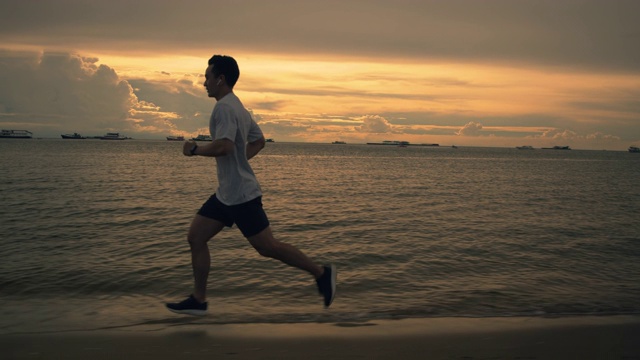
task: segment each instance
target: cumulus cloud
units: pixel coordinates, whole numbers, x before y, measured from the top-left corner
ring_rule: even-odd
[[[570,140],[582,138],[579,134],[571,130],[565,129],[549,129],[545,131],[540,135],[536,138],[546,139],[561,140]]]
[[[181,78],[179,79],[168,78],[164,79],[131,79],[127,81],[134,87],[135,93],[140,100],[150,102],[159,106],[160,110],[171,123],[175,125],[176,131],[170,132],[174,134],[194,134],[201,133],[201,128],[208,126],[209,117],[215,101],[207,97],[201,83],[193,79]]]
[[[601,132],[597,132],[587,135],[586,138],[588,140],[620,140],[621,138],[617,136],[613,135],[605,134]]]
[[[366,115],[356,120],[362,121],[362,125],[355,127],[355,130],[360,132],[367,133],[388,133],[393,131],[393,125],[388,122],[384,117],[377,115]]]
[[[297,121],[292,121],[288,119],[270,119],[260,122],[259,124],[266,137],[275,137],[279,139],[288,139],[288,140],[304,138],[308,136],[308,131],[312,128],[310,125]]]
[[[526,137],[543,146],[570,145],[574,148],[600,148],[604,149],[611,148],[626,148],[627,144],[618,136],[597,132],[591,133],[584,135],[572,130],[560,128],[552,128],[545,131],[538,135]]]
[[[6,112],[18,117],[35,118],[45,122],[54,119],[62,119],[75,118],[79,119],[122,120],[126,119],[128,111],[137,101],[128,82],[120,80],[114,70],[104,65],[97,65],[95,59],[66,54],[46,53],[42,55],[34,54],[14,54],[0,53],[0,76],[3,80],[0,84],[0,100]]]
[[[480,136],[483,126],[481,123],[472,121],[465,125],[456,132],[456,135],[463,136]]]
[[[39,137],[56,137],[65,132],[80,132],[90,135],[97,135],[109,131],[116,131],[131,135],[147,136],[166,132],[175,133],[177,123],[182,125],[191,120],[185,127],[195,131],[207,116],[202,114],[203,109],[211,109],[211,104],[206,97],[188,92],[194,83],[177,82],[175,88],[160,90],[161,85],[138,84],[143,88],[134,89],[128,81],[119,77],[115,70],[104,64],[98,64],[98,59],[67,53],[20,53],[4,51],[0,54],[0,123],[5,127],[14,128],[18,126],[29,130]],[[135,92],[146,92],[147,98],[141,100]],[[164,91],[172,96],[159,96]],[[187,89],[181,92],[175,89]]]
[[[262,118],[262,115],[256,114],[254,110],[250,108],[246,108],[252,118],[255,122],[259,122]]]
[[[603,141],[613,141],[620,140],[620,137],[614,135],[606,134],[601,132],[597,132],[585,135],[582,135],[574,131],[567,129],[548,129],[541,134],[532,138],[551,140],[580,141],[580,140]]]

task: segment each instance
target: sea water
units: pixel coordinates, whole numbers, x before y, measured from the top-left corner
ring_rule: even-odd
[[[141,325],[165,327],[184,324],[334,322],[350,322],[411,317],[471,316],[475,317],[604,314],[640,314],[640,155],[627,152],[490,148],[409,147],[288,143],[270,143],[251,163],[264,189],[263,203],[277,239],[293,244],[319,263],[335,263],[338,270],[338,291],[333,306],[324,310],[311,275],[258,255],[236,228],[226,229],[210,242],[212,265],[209,280],[209,316],[189,319],[166,311],[164,301],[182,301],[192,290],[192,275],[186,233],[196,210],[216,189],[214,159],[182,156],[180,142],[131,140],[117,141],[44,139],[20,140],[0,140],[0,333],[132,328]]]

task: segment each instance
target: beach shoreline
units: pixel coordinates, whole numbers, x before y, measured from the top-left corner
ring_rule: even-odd
[[[463,318],[432,318],[389,320],[349,323],[241,324],[214,325],[208,324],[188,324],[155,326],[145,325],[124,330],[110,329],[104,330],[8,334],[0,335],[0,343],[5,359],[180,359],[208,357],[232,359],[509,359],[640,359],[640,316],[622,315],[618,316]]]

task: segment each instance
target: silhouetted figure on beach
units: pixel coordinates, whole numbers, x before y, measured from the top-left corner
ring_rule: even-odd
[[[204,85],[209,96],[217,100],[212,113],[209,124],[212,142],[201,146],[192,141],[184,142],[183,155],[215,157],[217,165],[218,190],[202,206],[193,219],[187,237],[191,252],[194,281],[194,292],[186,299],[178,303],[167,303],[167,308],[173,312],[194,315],[204,315],[207,310],[206,292],[208,275],[210,268],[210,255],[207,242],[226,226],[230,227],[235,223],[249,243],[262,255],[279,260],[291,266],[307,271],[315,277],[319,292],[324,298],[324,306],[331,306],[335,292],[337,271],[333,265],[322,266],[313,262],[302,252],[293,246],[279,241],[273,236],[267,216],[262,207],[262,194],[260,186],[248,161],[265,147],[265,139],[260,128],[232,90],[239,77],[239,69],[237,63],[231,56],[214,55],[208,62]]]

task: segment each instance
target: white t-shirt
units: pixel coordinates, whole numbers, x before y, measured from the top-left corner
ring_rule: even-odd
[[[235,148],[233,152],[224,156],[216,157],[217,167],[217,174],[219,186],[216,192],[216,196],[224,205],[235,205],[245,203],[262,195],[260,186],[246,156],[246,145],[261,138],[263,134],[260,128],[235,94],[231,92],[218,101],[214,107],[210,120],[210,133],[213,140],[228,139],[234,142]]]

